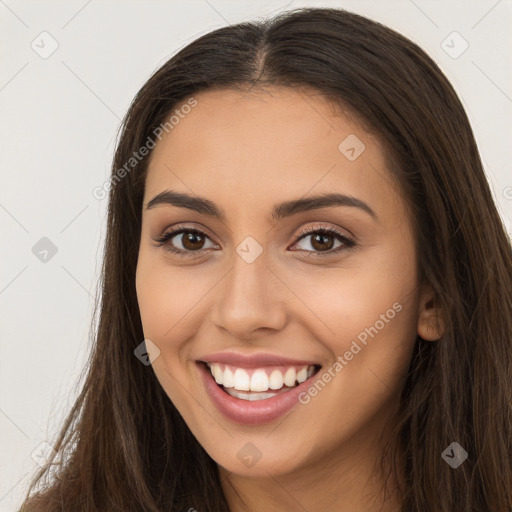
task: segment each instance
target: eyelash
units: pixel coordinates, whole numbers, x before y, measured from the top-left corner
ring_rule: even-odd
[[[297,235],[297,239],[293,245],[309,235],[320,234],[333,235],[344,244],[336,249],[323,252],[315,251],[307,251],[308,257],[329,256],[354,247],[356,244],[354,241],[332,228],[322,227],[315,227],[301,230]],[[185,226],[177,226],[165,232],[162,236],[155,239],[159,247],[165,246],[165,249],[177,255],[186,257],[199,255],[206,251],[205,249],[194,251],[185,251],[172,247],[168,242],[177,235],[185,233],[191,233],[203,236],[209,238],[206,234],[199,230],[192,228],[188,228]]]

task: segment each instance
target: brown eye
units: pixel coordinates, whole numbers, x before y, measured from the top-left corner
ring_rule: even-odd
[[[335,241],[335,237],[332,235],[320,233],[316,233],[318,234],[311,235],[311,246],[317,250],[321,251],[326,250],[331,250],[334,245]]]
[[[195,232],[189,232],[184,234],[183,232],[181,242],[185,249],[194,251],[195,250],[201,249],[204,242],[204,238],[202,235]]]
[[[299,235],[301,235],[295,245],[300,243],[309,239],[308,243],[303,243],[303,247],[298,248],[307,252],[312,256],[326,256],[339,253],[341,251],[351,248],[355,246],[355,242],[350,239],[346,236],[333,229],[319,228],[313,229],[309,228],[300,232]],[[338,242],[337,246],[334,245]]]
[[[159,238],[155,240],[168,251],[181,255],[194,255],[202,252],[206,250],[205,244],[210,240],[208,236],[199,230],[188,228],[190,229],[180,228],[178,227],[167,232]],[[216,246],[210,241],[210,248],[215,248]]]

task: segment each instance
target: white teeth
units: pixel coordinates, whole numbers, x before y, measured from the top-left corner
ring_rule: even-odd
[[[292,387],[305,381],[313,375],[315,371],[315,366],[305,366],[296,371],[295,367],[289,367],[284,373],[278,369],[274,369],[268,375],[268,371],[262,368],[253,370],[251,374],[243,368],[235,368],[215,363],[206,363],[217,384],[222,385],[230,395],[247,400],[257,400],[265,398],[269,398],[278,393],[264,393],[270,390],[281,390],[285,386]],[[237,391],[250,391],[255,393],[242,393],[240,397],[240,393],[233,394]]]
[[[234,374],[234,382],[233,387],[238,390],[243,391],[249,391],[250,387],[250,379],[248,373],[244,370],[238,367]]]
[[[227,367],[226,367],[224,371],[223,378],[223,386],[226,388],[232,388],[234,385],[234,375],[232,371]]]
[[[275,390],[282,388],[284,383],[283,380],[283,376],[281,372],[277,370],[273,370],[270,375],[269,381],[269,385],[270,389]]]
[[[227,389],[226,392],[230,395],[236,398],[249,401],[255,401],[267,399],[279,394],[275,392],[261,392],[247,393],[239,392],[234,389]]]
[[[223,382],[223,373],[220,367],[221,366],[215,365],[213,368],[213,375],[215,379],[218,384],[222,384]]]
[[[287,386],[291,387],[295,385],[296,376],[296,372],[294,368],[289,368],[286,372],[284,376],[284,382]]]
[[[301,383],[308,379],[308,371],[306,367],[305,367],[298,371],[296,376],[298,383]]]
[[[261,392],[269,390],[269,378],[264,370],[256,370],[253,374],[251,378],[250,389],[252,391],[256,391]]]

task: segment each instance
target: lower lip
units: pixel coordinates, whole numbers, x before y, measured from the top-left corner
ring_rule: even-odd
[[[202,363],[197,364],[208,394],[210,398],[219,411],[234,422],[246,425],[256,425],[270,423],[281,417],[290,411],[293,407],[299,403],[298,396],[310,386],[310,379],[314,378],[316,374],[294,388],[286,392],[282,392],[275,396],[264,400],[251,401],[235,398],[225,392],[215,381],[206,365]]]

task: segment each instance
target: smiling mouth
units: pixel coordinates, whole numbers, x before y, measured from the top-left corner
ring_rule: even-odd
[[[281,366],[273,366],[258,368],[242,368],[226,364],[203,362],[219,387],[226,393],[235,398],[248,401],[256,401],[269,399],[279,394],[288,392],[318,373],[321,367],[320,365]]]

